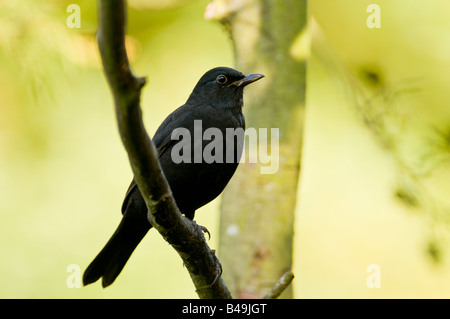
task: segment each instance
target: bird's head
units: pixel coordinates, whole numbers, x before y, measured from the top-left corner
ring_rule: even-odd
[[[226,67],[218,67],[208,71],[201,77],[190,96],[187,103],[208,103],[216,107],[242,107],[242,102],[243,90],[245,86],[258,80],[265,76],[261,74],[250,74],[246,75],[234,69]]]

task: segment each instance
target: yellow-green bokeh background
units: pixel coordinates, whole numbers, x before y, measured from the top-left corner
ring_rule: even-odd
[[[183,298],[196,297],[190,278],[176,253],[153,231],[144,239],[115,283],[105,290],[98,284],[82,288],[68,288],[68,265],[77,264],[83,270],[102,247],[119,222],[121,203],[131,177],[131,170],[117,132],[110,93],[103,75],[95,44],[96,10],[94,1],[21,1],[0,1],[0,192],[0,298]],[[405,206],[394,195],[398,175],[395,158],[378,144],[373,135],[360,120],[347,93],[349,85],[313,51],[309,64],[303,165],[300,183],[295,231],[294,289],[296,298],[379,298],[450,297],[449,242],[448,223],[432,221],[427,210]],[[379,69],[384,82],[394,87],[411,85],[420,87],[419,93],[406,95],[395,104],[406,118],[402,155],[415,159],[432,126],[450,127],[449,89],[450,79],[450,21],[447,16],[450,6],[446,0],[420,1],[311,0],[310,10],[333,57],[351,72],[364,67]],[[185,101],[197,80],[206,70],[219,65],[233,66],[231,43],[220,25],[203,19],[203,13],[208,1],[135,1],[130,2],[127,43],[134,72],[149,77],[142,101],[146,126],[151,134],[170,112]],[[450,206],[449,167],[447,163],[425,181],[425,187],[446,207]],[[212,231],[211,248],[217,248],[218,199],[198,211],[195,219]],[[380,4],[382,23],[381,29],[368,29],[366,7],[373,2]],[[71,2],[81,6],[81,30],[66,27],[67,7]],[[381,288],[367,288],[368,264],[378,264],[381,270]],[[436,239],[440,254],[439,262],[434,262],[426,250],[431,237]],[[247,73],[259,70],[240,70]]]

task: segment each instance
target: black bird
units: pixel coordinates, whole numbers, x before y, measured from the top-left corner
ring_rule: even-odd
[[[164,120],[157,130],[153,138],[162,168],[180,212],[190,219],[194,218],[195,210],[216,198],[223,190],[236,170],[242,150],[242,142],[226,140],[226,129],[245,129],[245,121],[242,113],[243,101],[243,90],[245,86],[264,77],[260,74],[253,74],[245,75],[238,71],[227,67],[219,67],[208,71],[200,79],[185,104],[177,109]],[[133,179],[127,191],[122,207],[122,219],[118,227],[108,242],[84,272],[83,279],[84,286],[94,282],[102,277],[102,286],[106,287],[112,284],[123,268],[136,247],[152,226],[147,219],[147,207],[136,184]],[[198,163],[198,154],[195,150],[196,146],[201,145],[202,152],[207,144],[214,142],[222,142],[224,159],[213,161],[203,159]],[[172,132],[178,128],[183,128],[188,130],[191,136],[189,144],[191,148],[190,154],[182,152],[172,152],[174,146],[183,141],[172,138]],[[218,128],[223,136],[214,135],[214,139],[201,140],[201,144],[194,145],[196,139],[195,134],[198,130],[199,119],[201,122],[201,133],[210,128]],[[234,160],[230,162],[225,159],[227,149],[233,148]],[[177,156],[184,158],[182,162]]]

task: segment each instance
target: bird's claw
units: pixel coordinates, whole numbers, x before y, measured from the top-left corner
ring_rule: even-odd
[[[212,239],[211,238],[211,235],[208,229],[204,226],[199,225],[194,221],[193,221],[196,226],[197,227],[204,233],[208,234],[208,240]]]
[[[220,277],[222,275],[223,271],[221,264],[219,260],[215,254],[215,250],[211,250],[211,254],[212,254],[215,260],[216,269],[217,273],[213,281],[210,286],[211,287],[213,286]]]
[[[209,231],[205,226],[200,226],[199,224],[200,229],[205,233],[208,234],[208,240],[212,239],[211,238],[211,235]]]

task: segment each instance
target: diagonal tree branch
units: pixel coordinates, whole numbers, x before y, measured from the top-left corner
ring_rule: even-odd
[[[135,77],[130,69],[125,47],[126,3],[125,0],[98,0],[98,43],[105,74],[113,95],[119,132],[124,146],[127,152],[136,183],[149,209],[148,219],[151,224],[178,253],[182,259],[196,288],[196,292],[200,298],[232,298],[223,280],[220,276],[221,271],[219,262],[213,251],[208,246],[202,231],[194,222],[182,216],[177,207],[168,184],[164,176],[159,163],[156,150],[144,127],[140,105],[141,90],[145,83],[145,78]]]

